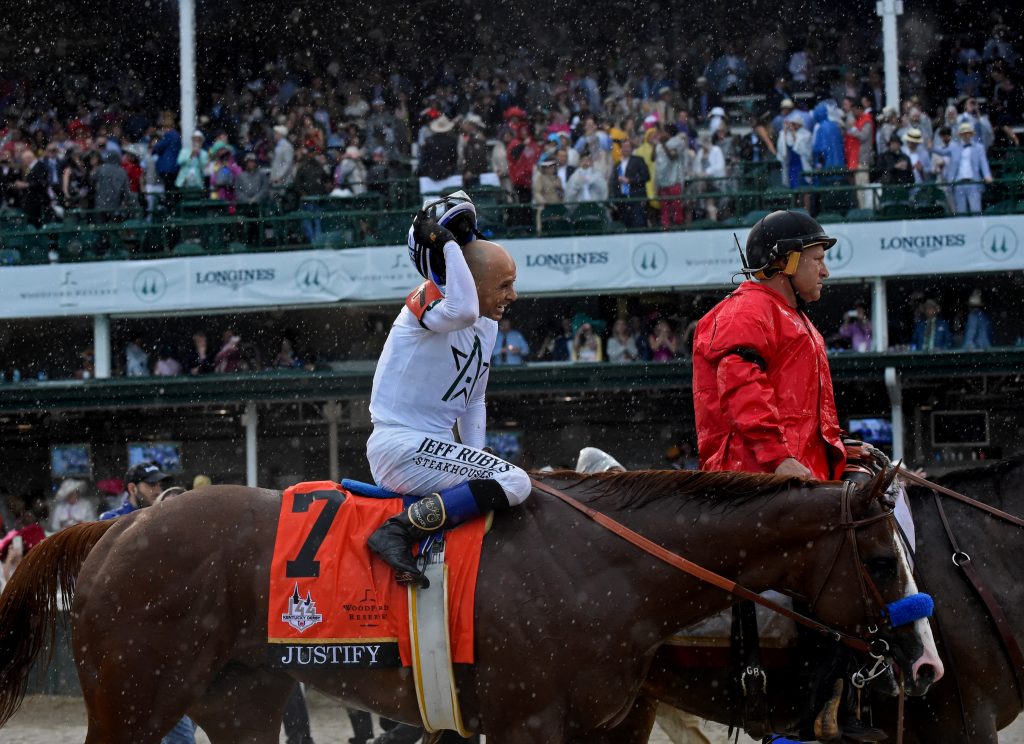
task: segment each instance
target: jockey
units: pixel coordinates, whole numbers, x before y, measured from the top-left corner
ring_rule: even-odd
[[[836,243],[813,218],[801,212],[776,211],[761,219],[748,234],[745,265],[741,273],[756,281],[745,281],[698,322],[693,345],[693,392],[701,469],[772,473],[825,480],[841,478],[847,455],[841,437],[824,340],[803,311],[807,304],[819,300],[824,281],[829,275],[823,256]]]
[[[429,494],[386,522],[370,537],[367,545],[395,570],[397,580],[428,585],[412,554],[412,547],[432,532],[457,525],[491,510],[505,510],[524,501],[531,491],[530,479],[523,470],[485,451],[486,410],[485,397],[491,353],[497,334],[497,322],[517,296],[514,287],[517,269],[511,256],[498,244],[477,239],[475,206],[462,191],[430,204],[417,214],[408,237],[411,260],[426,281],[409,295],[392,327],[374,374],[370,405],[373,430],[367,445],[367,456],[376,483],[401,494]],[[452,429],[457,423],[460,442],[455,440]]]
[[[814,219],[802,212],[776,211],[759,220],[748,234],[742,274],[754,281],[745,281],[698,322],[693,345],[693,394],[701,469],[766,473],[822,480],[839,480],[844,474],[848,452],[839,425],[825,343],[804,311],[807,304],[818,301],[828,272],[824,253],[836,243]],[[817,646],[810,652],[816,655],[822,678],[836,682],[822,708],[814,704],[801,728],[821,741],[834,741],[844,736],[857,741],[876,741],[881,732],[862,725],[848,714],[839,722],[843,691],[842,678],[836,679],[842,658],[840,649]]]

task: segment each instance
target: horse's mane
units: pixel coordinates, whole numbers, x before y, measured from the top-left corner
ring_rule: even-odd
[[[1024,452],[1020,452],[1004,459],[969,465],[947,473],[934,479],[937,483],[951,487],[957,484],[987,479],[996,479],[1004,476],[1013,470],[1024,465]]]
[[[536,475],[545,480],[570,480],[568,488],[584,496],[586,501],[614,510],[623,510],[641,507],[649,503],[669,498],[687,501],[695,497],[720,507],[739,507],[755,498],[772,497],[795,488],[815,487],[831,483],[777,475],[719,471],[688,471],[666,470],[662,471],[612,471],[594,474],[581,474],[574,471],[558,471]]]

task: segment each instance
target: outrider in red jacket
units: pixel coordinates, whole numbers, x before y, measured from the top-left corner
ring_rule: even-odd
[[[783,296],[769,288],[751,281],[742,284],[698,322],[693,349],[693,392],[701,469],[771,473],[787,456],[798,460],[819,479],[840,479],[845,463],[845,449],[842,444],[824,341],[807,317],[789,305]]]

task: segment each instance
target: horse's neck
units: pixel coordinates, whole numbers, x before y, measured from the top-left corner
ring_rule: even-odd
[[[826,533],[824,526],[835,522],[838,512],[838,501],[808,489],[796,489],[790,493],[754,498],[742,505],[720,504],[695,498],[682,503],[667,498],[626,514],[609,514],[614,518],[620,517],[634,529],[692,562],[757,592],[772,589],[797,594],[806,593],[806,576],[811,556]],[[695,590],[702,596],[686,604],[702,608],[705,602],[714,602],[724,608],[731,600],[709,584],[702,583],[694,590],[690,580],[677,570],[662,564],[664,573],[659,581],[682,582],[688,585],[688,599]]]

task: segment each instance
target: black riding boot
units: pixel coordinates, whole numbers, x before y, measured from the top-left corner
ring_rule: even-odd
[[[429,582],[417,565],[411,549],[430,534],[446,527],[452,527],[480,515],[481,511],[474,494],[473,485],[488,481],[470,481],[425,497],[414,503],[404,512],[388,520],[370,536],[367,546],[394,569],[398,583],[417,583],[424,588],[429,587]],[[499,486],[492,481],[491,491],[495,488],[503,494]]]
[[[412,553],[412,548],[435,530],[425,530],[414,524],[408,513],[422,501],[438,499],[436,494],[427,497],[394,517],[390,518],[373,533],[368,540],[368,547],[394,569],[396,580],[400,583],[418,583],[425,589],[430,584],[417,565],[416,560]]]

